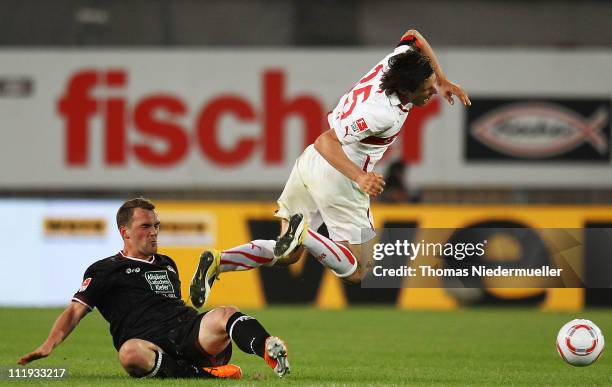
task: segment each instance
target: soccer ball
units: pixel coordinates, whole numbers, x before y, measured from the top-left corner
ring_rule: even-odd
[[[557,350],[562,359],[571,365],[576,366],[586,366],[595,362],[604,350],[604,337],[601,331],[592,321],[583,319],[576,319],[569,322],[562,327],[558,334],[556,344]]]

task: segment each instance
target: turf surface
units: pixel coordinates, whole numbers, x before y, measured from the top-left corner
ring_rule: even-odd
[[[252,312],[272,334],[280,335],[288,344],[292,373],[284,379],[277,378],[258,357],[243,354],[235,347],[233,362],[242,366],[244,377],[240,383],[264,385],[272,384],[433,385],[612,385],[612,357],[604,353],[595,365],[584,368],[574,368],[562,362],[555,350],[554,342],[558,329],[566,322],[577,317],[593,319],[605,333],[612,332],[612,310],[589,310],[579,314],[547,313],[524,309],[471,309],[449,312],[402,311],[388,308],[354,308],[338,311],[324,311],[302,307],[276,307]],[[85,318],[69,338],[48,358],[35,362],[32,366],[60,366],[69,368],[70,377],[55,384],[45,380],[12,381],[0,380],[1,384],[20,385],[29,384],[52,385],[186,385],[233,385],[237,382],[220,381],[166,380],[137,380],[128,378],[119,365],[106,323],[96,311]],[[20,355],[34,348],[45,338],[60,309],[0,309],[0,367],[13,366]]]

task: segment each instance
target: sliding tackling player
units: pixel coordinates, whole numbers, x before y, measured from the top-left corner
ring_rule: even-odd
[[[96,307],[109,323],[114,345],[118,352],[119,362],[129,375],[136,377],[188,378],[241,378],[241,367],[229,364],[232,352],[232,340],[242,351],[259,356],[281,377],[289,372],[286,346],[278,337],[270,336],[261,324],[254,318],[244,314],[232,306],[216,308],[204,313],[199,313],[181,300],[180,284],[177,266],[171,258],[157,253],[157,241],[160,223],[154,204],[144,198],[136,198],[125,202],[117,212],[117,224],[124,243],[123,249],[113,256],[95,262],[85,272],[82,285],[72,298],[72,302],[57,319],[47,338],[38,348],[22,357],[17,363],[24,365],[34,360],[46,357],[73,331],[83,317]]]

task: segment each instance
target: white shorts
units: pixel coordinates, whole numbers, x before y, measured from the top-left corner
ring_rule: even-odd
[[[370,240],[375,236],[369,198],[356,184],[333,167],[314,149],[314,145],[309,145],[297,160],[281,195],[278,200],[279,209],[275,216],[286,219],[296,213],[303,213],[307,220],[311,229],[316,230],[325,222],[331,239],[335,241],[347,241],[351,244],[361,244]]]

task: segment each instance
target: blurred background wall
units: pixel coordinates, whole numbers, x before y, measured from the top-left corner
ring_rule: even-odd
[[[0,4],[0,44],[7,46],[152,46],[156,47],[179,46],[285,47],[304,46],[370,46],[387,47],[408,28],[422,29],[437,47],[548,47],[565,48],[588,47],[611,47],[612,27],[609,22],[612,16],[612,3],[604,0],[569,1],[433,0],[426,1],[358,0],[155,0],[2,0]]]

